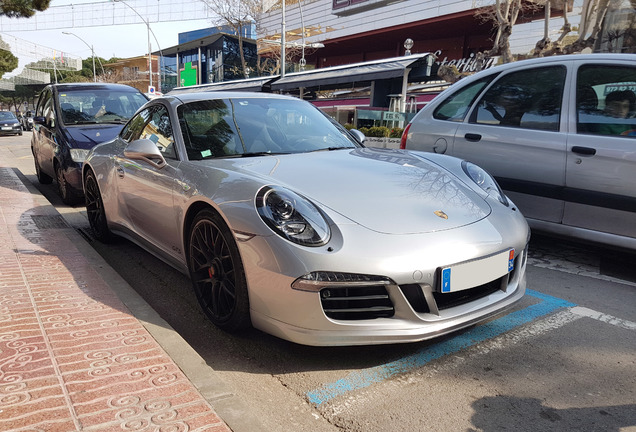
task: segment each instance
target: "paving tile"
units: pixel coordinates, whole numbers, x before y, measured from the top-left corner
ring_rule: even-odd
[[[105,282],[92,268],[67,235],[70,230],[63,222],[42,228],[42,224],[61,219],[49,206],[40,206],[12,171],[0,165],[0,431],[47,432],[144,430],[149,431],[229,431],[228,427],[137,319],[133,317]]]

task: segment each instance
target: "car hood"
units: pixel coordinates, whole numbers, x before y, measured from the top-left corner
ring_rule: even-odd
[[[6,120],[0,120],[0,125],[3,126],[12,126],[16,124],[19,124],[19,121],[16,119],[8,119]]]
[[[68,126],[64,128],[64,132],[72,148],[91,149],[96,145],[114,139],[122,129],[124,125],[120,124],[100,124],[96,125],[78,125]]]
[[[378,232],[396,234],[421,233],[452,229],[479,221],[490,214],[491,208],[480,195],[438,165],[424,158],[405,151],[380,149],[360,148],[362,149],[327,151],[304,154],[247,158],[236,161],[234,167],[260,177],[269,184],[287,187],[303,195],[320,206],[324,206],[361,225]]]

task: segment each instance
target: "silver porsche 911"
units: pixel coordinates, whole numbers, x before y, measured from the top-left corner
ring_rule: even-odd
[[[299,99],[268,94],[204,92],[154,98],[138,111],[115,140],[93,148],[83,167],[84,190],[91,229],[99,240],[107,241],[115,234],[128,238],[190,276],[198,299],[209,319],[220,328],[231,331],[251,326],[289,341],[310,345],[353,345],[419,341],[451,332],[488,318],[517,302],[525,293],[526,252],[530,232],[525,219],[489,174],[475,165],[453,157],[410,151],[364,148],[356,131],[348,132],[310,104]]]

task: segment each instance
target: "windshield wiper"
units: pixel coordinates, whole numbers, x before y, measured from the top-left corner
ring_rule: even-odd
[[[308,151],[311,152],[331,151],[346,149],[353,149],[356,147],[337,147],[333,146],[335,147],[328,147],[314,150]]]
[[[231,157],[248,157],[267,156],[278,155],[291,154],[288,152],[272,152],[263,151],[259,152],[248,152],[240,154],[232,155],[228,156]]]
[[[96,122],[94,123],[109,124],[124,124],[128,121],[124,119],[113,119],[111,120]]]

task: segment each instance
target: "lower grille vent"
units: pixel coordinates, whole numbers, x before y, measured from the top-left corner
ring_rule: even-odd
[[[330,318],[340,320],[358,320],[393,317],[394,313],[394,308],[384,285],[371,285],[373,286],[353,287],[335,287],[323,288],[320,292],[321,304],[326,315]]]

